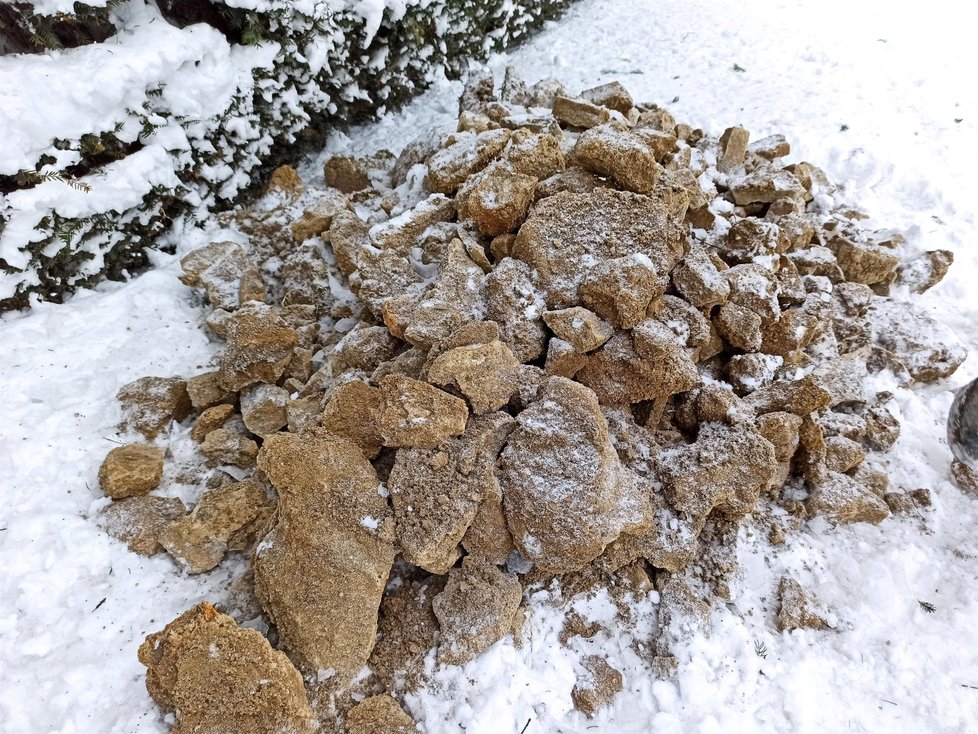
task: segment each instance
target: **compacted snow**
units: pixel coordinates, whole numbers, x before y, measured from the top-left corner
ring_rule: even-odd
[[[689,630],[676,681],[653,681],[628,643],[642,628],[592,642],[624,676],[624,693],[593,721],[572,710],[575,654],[559,647],[554,618],[539,608],[521,650],[506,640],[466,667],[439,670],[432,685],[406,702],[428,732],[725,732],[969,732],[978,727],[978,653],[973,622],[978,616],[978,505],[950,483],[944,422],[954,389],[978,373],[978,357],[973,355],[950,381],[908,392],[885,374],[873,377],[873,388],[895,390],[904,432],[889,457],[891,485],[898,489],[930,488],[934,507],[880,524],[832,528],[815,520],[775,553],[746,525],[739,557],[743,570],[728,604],[713,612],[712,630]],[[911,251],[945,248],[957,255],[949,277],[920,300],[978,356],[978,254],[974,248],[978,194],[972,169],[978,119],[978,93],[962,76],[978,59],[950,0],[919,4],[746,0],[728,4],[701,0],[587,0],[527,45],[490,63],[499,72],[510,63],[530,82],[553,75],[575,90],[619,78],[638,100],[663,103],[679,120],[715,133],[740,123],[756,138],[781,131],[792,144],[792,158],[819,164],[876,226],[902,232]],[[143,638],[201,599],[222,601],[229,570],[187,578],[163,554],[150,559],[131,554],[90,520],[102,503],[95,472],[115,437],[117,388],[140,375],[191,375],[206,369],[216,349],[201,328],[203,311],[177,279],[176,258],[159,255],[156,269],[123,285],[107,284],[61,305],[40,304],[28,315],[7,315],[0,323],[0,732],[164,732],[170,728],[145,691],[136,649]],[[330,140],[327,152],[397,149],[428,126],[452,127],[459,86],[445,81],[400,114]],[[834,614],[835,630],[778,634],[772,624],[777,580],[787,570],[818,595]],[[180,254],[217,236],[214,226],[178,237]],[[610,613],[611,604],[599,597],[578,611],[594,619]],[[318,175],[325,153],[302,168],[311,179]]]

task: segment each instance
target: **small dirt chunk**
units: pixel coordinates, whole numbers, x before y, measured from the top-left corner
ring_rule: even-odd
[[[258,450],[257,443],[234,430],[226,428],[219,428],[208,433],[201,445],[200,449],[202,454],[215,464],[220,465],[229,465],[241,468],[248,468],[254,465]]]
[[[106,496],[116,499],[146,494],[160,485],[162,479],[165,450],[151,445],[135,443],[115,448],[109,451],[98,472],[99,483]]]
[[[346,722],[346,730],[348,734],[416,734],[417,730],[415,722],[390,695],[382,694],[365,699],[351,709],[347,715]]]
[[[438,650],[438,659],[445,664],[462,665],[474,659],[508,634],[511,628],[522,598],[522,587],[515,575],[502,572],[489,562],[472,557],[466,557],[459,568],[452,569],[444,590],[433,599],[433,609],[443,635]]]
[[[125,416],[119,430],[137,431],[150,441],[167,428],[172,420],[181,421],[190,414],[192,407],[186,382],[179,378],[142,377],[122,387],[116,395]]]
[[[289,391],[276,385],[264,384],[256,384],[242,390],[240,401],[242,417],[245,425],[250,432],[261,437],[276,432],[287,424],[286,406],[290,396]]]
[[[587,656],[581,660],[582,671],[578,676],[572,692],[572,697],[576,708],[589,717],[594,717],[598,711],[611,705],[615,697],[622,689],[622,676],[618,670],[610,666],[604,658],[597,656]]]
[[[103,509],[99,523],[109,535],[127,544],[129,550],[140,555],[151,556],[163,549],[159,541],[161,535],[167,526],[186,512],[183,502],[176,498],[146,495],[131,497],[115,501]]]

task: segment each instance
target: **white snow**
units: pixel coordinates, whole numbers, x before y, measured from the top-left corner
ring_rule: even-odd
[[[506,639],[464,668],[442,667],[431,685],[406,702],[428,731],[482,733],[533,732],[970,732],[978,719],[978,649],[973,628],[978,612],[978,504],[950,484],[943,426],[953,389],[978,373],[978,253],[974,249],[978,195],[972,152],[978,131],[978,91],[961,76],[978,58],[958,2],[935,0],[924,7],[901,3],[785,0],[718,3],[701,0],[587,0],[529,44],[490,62],[496,71],[511,63],[529,80],[558,76],[574,90],[620,78],[637,99],[664,103],[678,119],[714,132],[741,123],[756,140],[781,131],[792,144],[792,158],[819,164],[875,225],[904,233],[909,253],[946,247],[958,257],[946,281],[919,301],[968,345],[973,355],[950,381],[908,391],[886,374],[873,377],[873,388],[894,390],[904,432],[887,461],[892,487],[932,489],[934,508],[871,527],[810,524],[774,554],[760,535],[745,527],[739,552],[744,571],[730,604],[714,610],[711,632],[691,631],[680,651],[680,673],[675,681],[655,681],[638,653],[651,630],[631,627],[562,649],[558,641],[560,616],[548,603],[550,592],[535,593],[523,648]],[[128,283],[81,293],[64,305],[38,304],[30,315],[1,319],[0,426],[0,732],[139,733],[168,731],[170,723],[146,695],[136,649],[143,638],[201,599],[221,602],[229,571],[186,577],[164,555],[144,560],[104,534],[89,517],[99,498],[95,474],[120,418],[113,394],[123,383],[147,374],[187,376],[206,369],[215,349],[200,328],[202,313],[177,279],[173,258],[158,257],[158,268]],[[453,129],[459,85],[443,81],[401,114],[351,132],[327,150],[397,149],[431,126]],[[772,624],[776,583],[788,570],[819,597],[839,619],[838,631],[777,634]],[[570,697],[582,644],[623,672],[624,686],[613,707],[589,721],[573,710]],[[310,158],[303,170],[314,180],[323,161]],[[653,618],[655,597],[643,601],[644,619]],[[937,611],[926,614],[918,601],[933,603]],[[63,0],[45,0],[44,7],[65,7]],[[187,236],[183,248],[207,240]]]

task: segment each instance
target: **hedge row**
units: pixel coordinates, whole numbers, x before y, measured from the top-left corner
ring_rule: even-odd
[[[131,90],[122,89],[129,106],[99,118],[98,126],[48,140],[14,171],[0,167],[0,311],[26,307],[30,294],[52,300],[104,276],[115,277],[145,264],[145,249],[181,215],[202,216],[233,203],[266,169],[321,141],[329,128],[400,106],[430,83],[441,70],[456,79],[470,59],[481,59],[520,40],[565,9],[573,0],[390,0],[365,18],[342,0],[230,0],[226,2],[111,0],[102,8],[75,3],[72,14],[37,15],[35,4],[0,4],[0,37],[5,48],[18,54],[0,57],[0,72],[12,73],[33,52],[46,51],[55,69],[78,69],[81,61],[104,64],[107,81],[135,66],[129,55],[144,52],[148,42],[187,39],[187,57],[177,59],[183,85],[203,62],[202,75],[226,74],[233,83],[222,110],[210,110],[207,117],[186,109],[186,89],[173,90],[170,78],[139,78],[144,87],[134,103]]]

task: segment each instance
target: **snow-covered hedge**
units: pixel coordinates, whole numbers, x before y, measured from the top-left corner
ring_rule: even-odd
[[[228,204],[253,181],[256,173],[302,141],[311,142],[332,125],[395,107],[426,86],[440,69],[457,76],[465,62],[512,44],[565,8],[573,0],[225,0],[219,2],[91,0],[87,6],[65,0],[37,0],[32,4],[0,2],[0,37],[7,52],[0,61],[0,311],[27,306],[30,294],[51,299],[105,275],[112,277],[143,263],[144,249],[179,216],[199,216]],[[57,32],[76,13],[95,28],[90,34]],[[32,46],[49,49],[42,54],[8,53]],[[75,47],[52,49],[66,35]],[[116,29],[102,42],[105,28]]]

